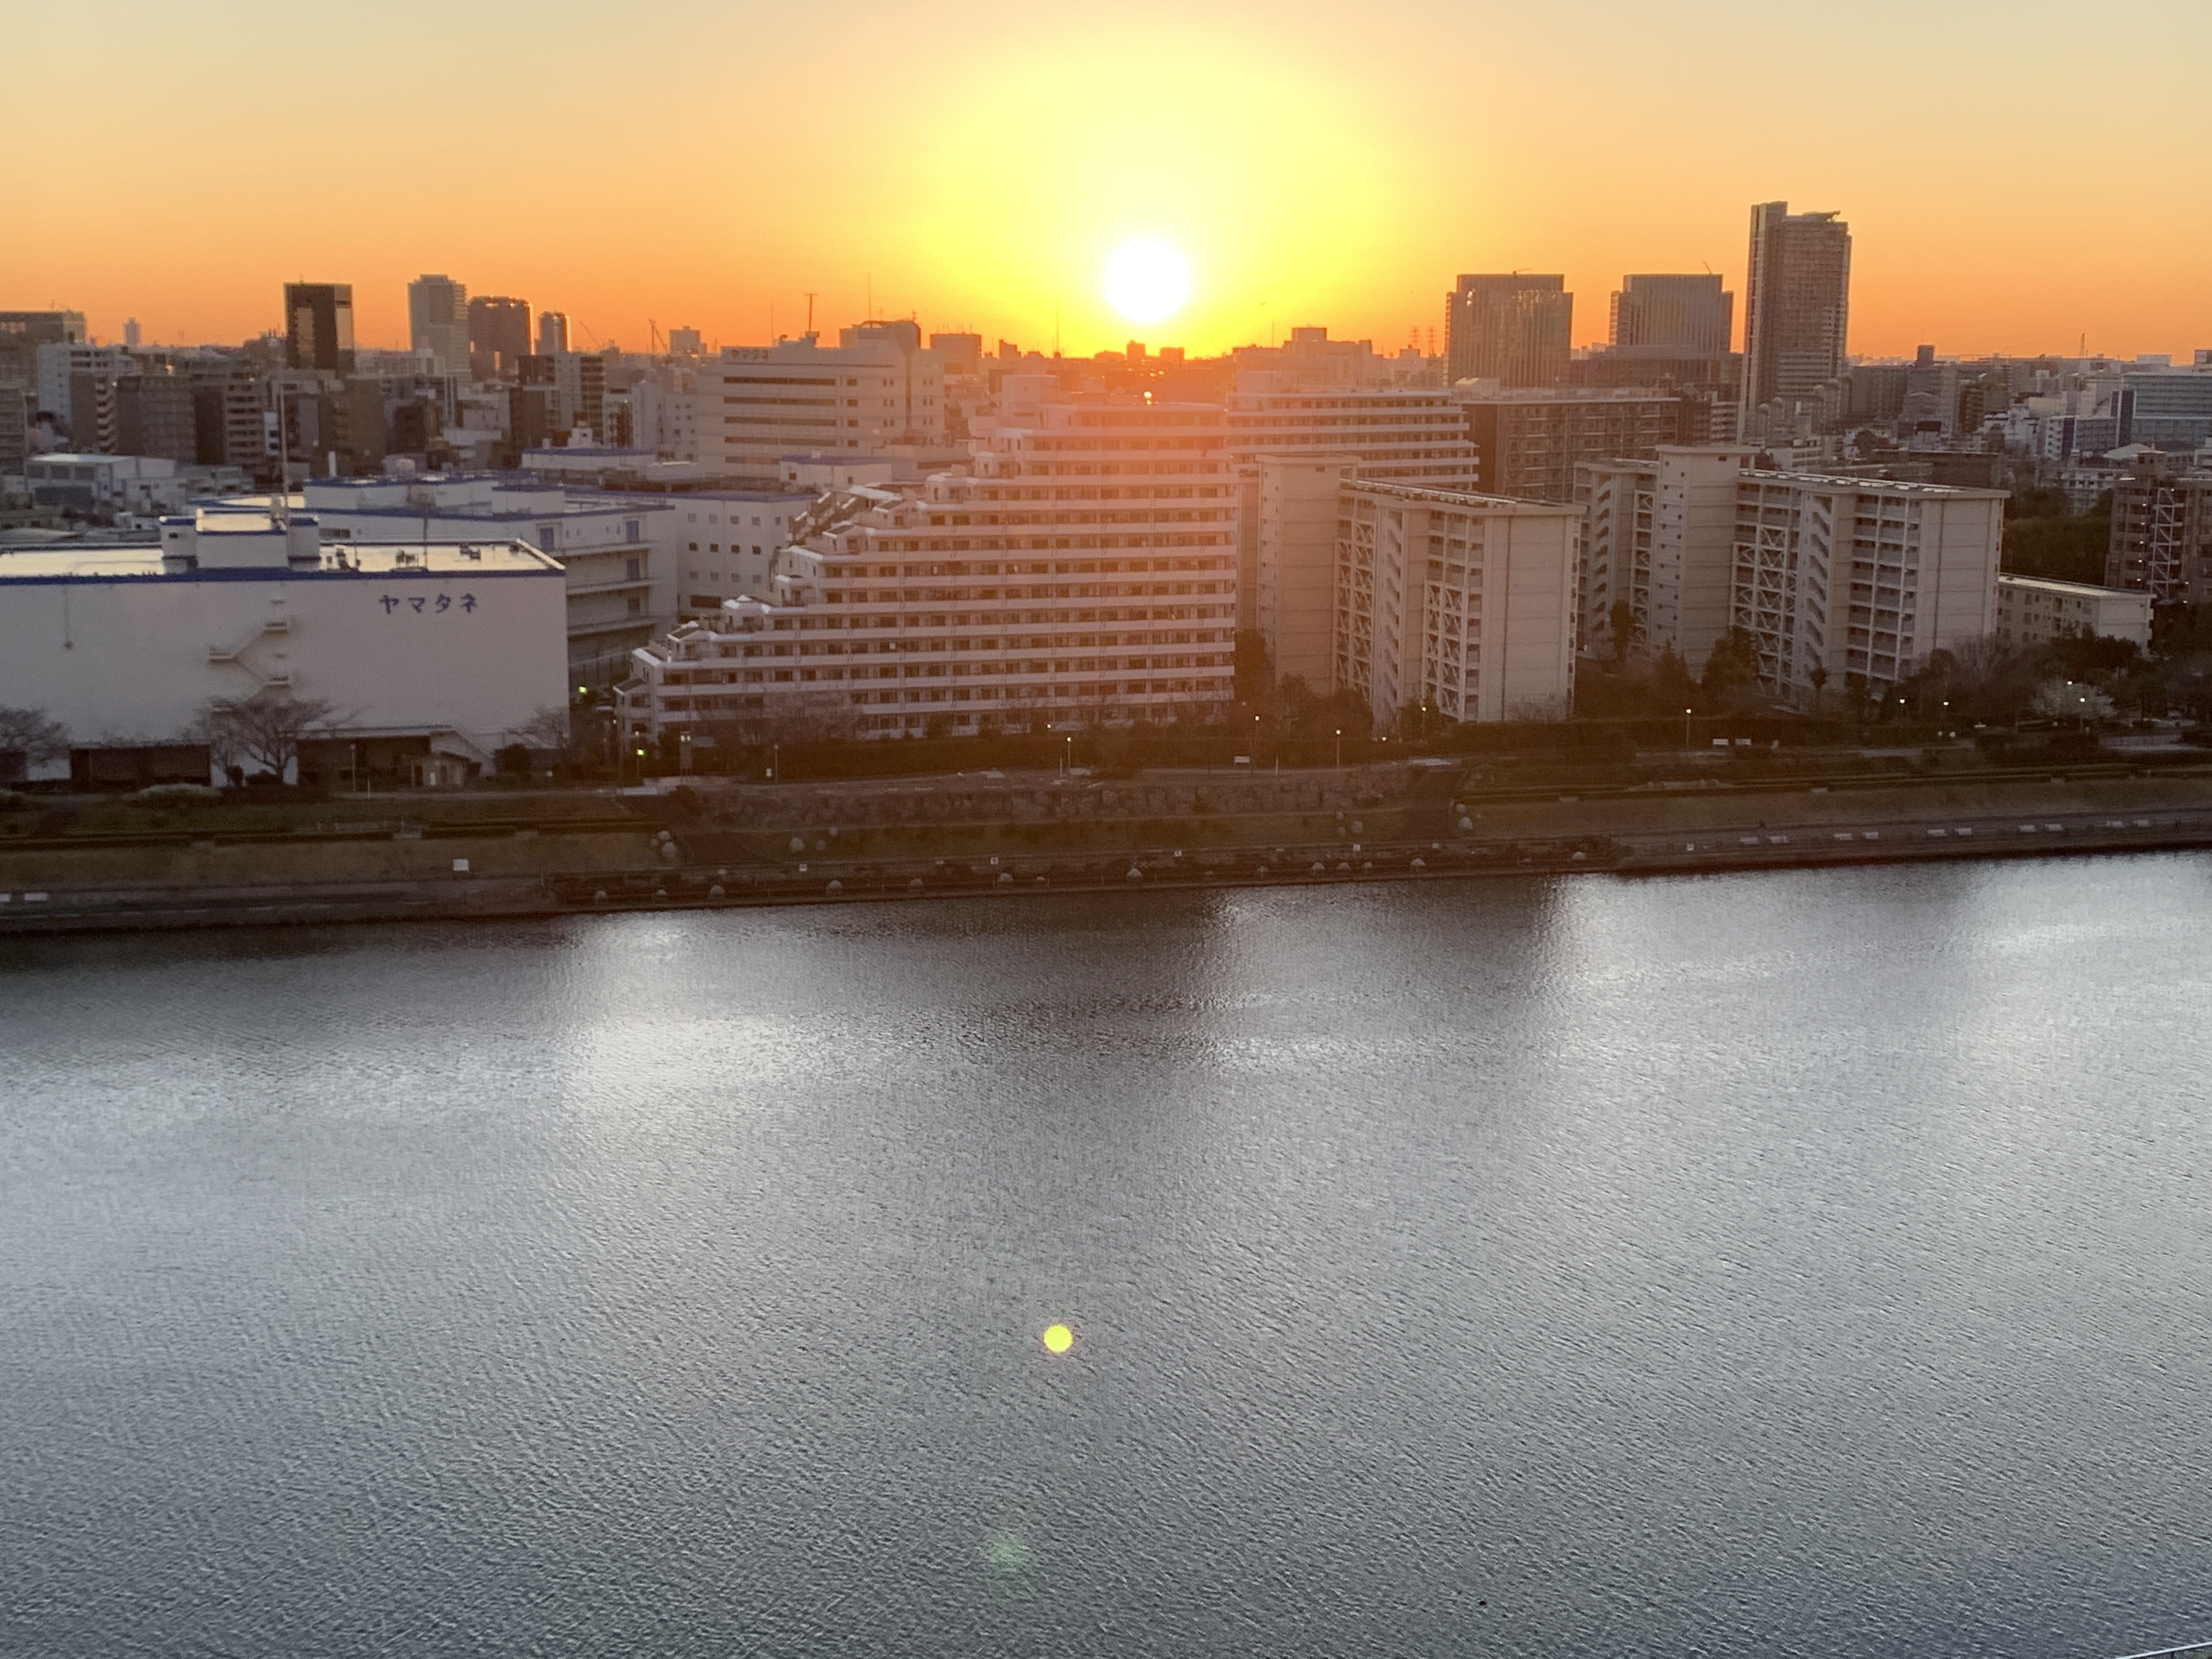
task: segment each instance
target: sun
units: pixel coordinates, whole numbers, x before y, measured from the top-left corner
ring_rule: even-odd
[[[1110,256],[1103,274],[1103,290],[1109,301],[1126,320],[1147,325],[1172,317],[1188,301],[1192,289],[1189,266],[1179,249],[1155,238],[1137,238],[1121,244]]]

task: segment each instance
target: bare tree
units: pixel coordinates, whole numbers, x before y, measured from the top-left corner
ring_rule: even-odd
[[[566,751],[573,742],[570,711],[564,706],[544,705],[537,708],[528,721],[514,729],[514,735],[532,750]]]
[[[43,708],[0,707],[0,778],[21,769],[24,771],[67,757],[70,745],[68,731],[62,724],[49,718]]]
[[[215,763],[227,772],[245,765],[281,779],[297,757],[301,742],[330,734],[337,722],[337,708],[326,700],[295,697],[264,691],[245,700],[210,699],[186,732],[191,740],[207,743]]]

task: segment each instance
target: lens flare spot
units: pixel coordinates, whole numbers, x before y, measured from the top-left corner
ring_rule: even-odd
[[[1047,1328],[1042,1334],[1041,1340],[1048,1351],[1056,1355],[1066,1353],[1073,1345],[1074,1338],[1071,1328],[1064,1323],[1054,1323]]]
[[[1155,238],[1138,238],[1124,243],[1113,252],[1104,270],[1103,286],[1106,297],[1118,313],[1130,322],[1147,324],[1163,320],[1180,311],[1190,297],[1192,284],[1189,266],[1179,249]]]

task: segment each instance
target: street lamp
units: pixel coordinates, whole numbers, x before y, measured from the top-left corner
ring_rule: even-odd
[[[1685,720],[1684,735],[1684,747],[1686,750],[1689,749],[1691,743],[1691,718],[1693,711],[1686,707],[1684,711]]]
[[[1341,770],[1341,728],[1336,728],[1334,732],[1335,743],[1335,769]]]

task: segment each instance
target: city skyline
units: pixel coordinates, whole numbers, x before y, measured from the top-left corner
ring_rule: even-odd
[[[491,8],[464,16],[404,5],[374,34],[234,4],[177,16],[138,0],[109,0],[63,17],[11,7],[26,118],[75,134],[110,186],[87,193],[73,167],[30,171],[0,270],[9,304],[78,307],[104,340],[136,317],[149,343],[237,339],[279,327],[284,281],[351,283],[362,348],[407,343],[406,284],[428,272],[569,314],[581,338],[648,349],[650,329],[690,325],[723,344],[799,333],[811,292],[821,328],[878,313],[1044,349],[1082,355],[1138,337],[1206,354],[1316,324],[1391,351],[1443,325],[1443,295],[1463,271],[1559,270],[1576,295],[1574,346],[1604,338],[1607,298],[1627,272],[1711,270],[1743,292],[1746,204],[1774,198],[1848,219],[1854,236],[1850,352],[1890,357],[1930,340],[1948,352],[2185,353],[2208,342],[2212,236],[2166,209],[2153,179],[2079,149],[2032,143],[2037,106],[2083,96],[2082,21],[2051,5],[1862,6],[1840,34],[1720,1],[1680,8],[1662,29],[1635,7],[1601,3],[1564,20],[1410,3],[1366,17],[1355,37],[1320,9],[1128,11],[1113,30],[984,8],[960,30],[902,34],[884,6],[647,5],[617,37],[576,7]],[[2154,150],[2187,147],[2186,70],[2212,42],[2212,18],[2178,3],[2132,14],[2126,86],[2139,141]],[[1106,303],[1102,276],[1113,249],[1146,236],[1182,249],[1193,270],[1190,303],[1166,321],[1133,325]],[[222,231],[187,258],[149,263],[135,249],[219,154],[252,161]],[[375,94],[374,143],[269,142],[291,86],[341,87],[349,76]],[[534,87],[592,118],[550,139],[503,137],[483,64],[530,64]],[[66,111],[61,67],[94,39],[131,41],[106,123],[91,132]],[[250,59],[275,95],[178,100],[165,89]],[[1815,60],[1820,79],[1790,86],[1786,119],[1739,111],[1728,89],[1770,82]],[[1463,92],[1416,96],[1436,53],[1474,67]],[[825,123],[818,100],[844,82],[867,88]],[[2062,234],[2072,222],[2129,230],[2124,258],[2108,237]],[[1711,87],[1711,116],[1686,119],[1681,88]],[[2015,130],[2033,164],[1986,161]],[[883,42],[879,55],[838,56],[846,39]]]

